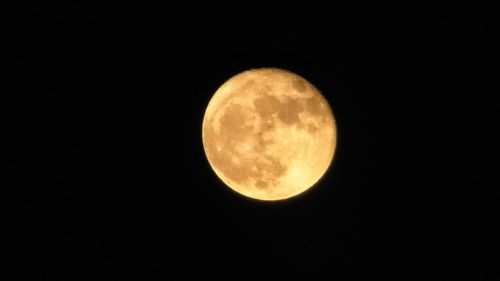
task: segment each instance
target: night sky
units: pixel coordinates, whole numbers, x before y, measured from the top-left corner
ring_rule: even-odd
[[[366,280],[395,278],[399,280],[498,280],[498,225],[499,200],[498,159],[494,149],[498,103],[491,102],[492,91],[492,30],[487,16],[448,12],[431,14],[377,13],[319,7],[298,7],[288,10],[227,7],[231,10],[161,6],[94,6],[86,4],[40,5],[19,9],[4,25],[4,56],[8,61],[2,93],[3,153],[2,186],[0,195],[1,255],[5,260],[0,266],[1,280],[180,280],[196,276],[241,279],[245,277],[303,277],[307,280]],[[242,71],[261,67],[279,67],[295,72],[314,84],[331,104],[338,126],[338,144],[333,164],[315,188],[293,199],[271,203],[248,199],[228,189],[211,169],[202,148],[201,129],[204,111],[215,90],[230,77]]]

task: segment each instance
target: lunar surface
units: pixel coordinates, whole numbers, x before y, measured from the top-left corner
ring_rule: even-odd
[[[233,190],[248,197],[263,200],[277,200],[284,199],[300,194],[314,185],[324,174],[332,162],[336,144],[336,125],[332,111],[327,101],[314,86],[303,78],[289,71],[273,68],[264,68],[245,71],[229,79],[218,89],[210,101],[204,116],[202,132],[203,144],[208,161],[218,177]]]

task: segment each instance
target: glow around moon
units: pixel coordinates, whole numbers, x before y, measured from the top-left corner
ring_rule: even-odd
[[[300,194],[314,185],[324,174],[332,161],[336,144],[336,126],[332,111],[327,101],[314,86],[303,78],[291,72],[274,68],[263,68],[243,72],[226,81],[216,92],[209,103],[204,116],[202,134],[204,149],[209,162],[218,177],[233,190],[248,197],[264,200],[277,200],[284,199]]]

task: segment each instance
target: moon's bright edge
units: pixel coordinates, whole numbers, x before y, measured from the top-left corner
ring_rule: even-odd
[[[263,200],[277,200],[284,199],[300,194],[314,185],[325,173],[333,160],[337,136],[335,119],[329,103],[314,86],[303,78],[291,72],[275,68],[263,68],[245,71],[230,78],[216,91],[209,103],[204,116],[202,130],[203,144],[208,161],[218,177],[233,190],[248,197]]]

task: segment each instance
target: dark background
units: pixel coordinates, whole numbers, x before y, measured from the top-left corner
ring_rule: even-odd
[[[182,279],[195,276],[229,278],[280,276],[348,280],[384,279],[413,280],[498,280],[498,177],[490,178],[498,169],[495,138],[497,103],[492,102],[492,29],[487,15],[449,11],[430,14],[407,9],[392,13],[382,7],[350,10],[328,7],[290,7],[286,9],[246,4],[208,9],[193,3],[193,7],[147,6],[94,6],[87,4],[40,4],[4,11],[4,34],[5,82],[2,96],[4,169],[0,197],[2,275],[9,276],[1,280],[169,280],[181,273]],[[203,151],[201,136],[202,115],[213,93],[229,77],[244,70],[261,67],[281,67],[305,77],[321,90],[332,106],[338,125],[338,145],[333,165],[318,185],[303,195],[286,201],[270,203],[247,199],[227,189],[211,170]]]

